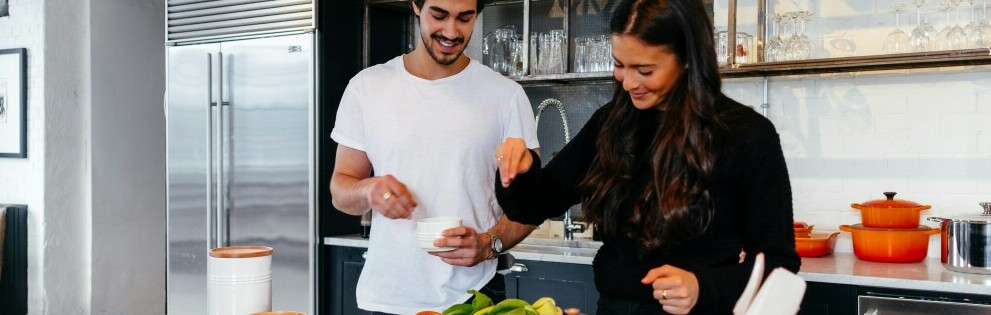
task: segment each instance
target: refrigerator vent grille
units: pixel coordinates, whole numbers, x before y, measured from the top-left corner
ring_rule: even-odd
[[[171,42],[254,33],[302,29],[312,29],[315,25],[313,0],[168,0],[167,25],[167,39]]]

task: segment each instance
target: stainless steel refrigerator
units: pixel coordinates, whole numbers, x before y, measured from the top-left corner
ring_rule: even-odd
[[[264,245],[274,248],[272,274],[273,310],[291,310],[314,314],[316,233],[315,194],[315,71],[314,36],[311,32],[288,35],[173,46],[167,47],[167,90],[166,94],[168,191],[167,313],[171,315],[207,314],[207,257],[209,248],[240,245]]]

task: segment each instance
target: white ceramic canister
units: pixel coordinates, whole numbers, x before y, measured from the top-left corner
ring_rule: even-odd
[[[208,287],[207,294],[209,315],[240,315],[271,311],[271,261],[273,248],[264,246],[234,246],[210,249],[208,260]]]

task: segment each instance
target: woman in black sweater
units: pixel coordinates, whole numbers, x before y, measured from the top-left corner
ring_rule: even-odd
[[[497,150],[499,173],[496,186],[498,200],[510,220],[535,225],[565,212],[572,205],[582,202],[585,219],[595,224],[604,242],[593,263],[600,298],[597,314],[729,314],[747,282],[757,252],[765,254],[766,274],[780,266],[797,273],[801,262],[794,248],[790,183],[778,136],[772,123],[749,108],[723,96],[714,50],[712,26],[699,0],[625,0],[617,7],[610,22],[617,86],[613,101],[599,109],[575,138],[543,169],[537,154],[528,150],[521,139],[508,138]]]

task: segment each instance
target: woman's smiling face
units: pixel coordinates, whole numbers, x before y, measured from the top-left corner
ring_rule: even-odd
[[[615,68],[613,72],[616,80],[621,83],[624,90],[629,93],[635,107],[642,110],[653,108],[663,110],[662,105],[665,99],[684,71],[684,63],[680,62],[675,54],[665,46],[648,44],[635,36],[615,33],[612,37],[612,48]]]

